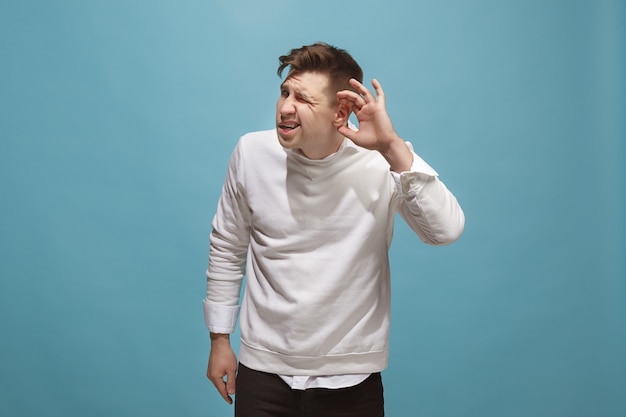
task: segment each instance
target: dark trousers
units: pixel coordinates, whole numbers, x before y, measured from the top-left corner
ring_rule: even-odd
[[[240,363],[236,380],[235,411],[235,417],[384,417],[383,387],[380,373],[373,374],[361,383],[353,387],[334,389],[315,388],[304,390],[295,390],[290,388],[279,376],[250,369]]]

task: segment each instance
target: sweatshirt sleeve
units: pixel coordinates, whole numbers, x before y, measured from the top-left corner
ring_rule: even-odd
[[[405,221],[423,242],[432,245],[443,245],[451,243],[457,240],[463,232],[465,219],[464,214],[454,195],[450,192],[439,178],[438,173],[413,151],[412,145],[407,141],[407,145],[413,153],[413,163],[410,171],[406,171],[399,174],[391,171],[397,188],[399,203],[398,212]]]
[[[206,297],[203,301],[205,322],[208,329],[214,333],[233,333],[236,324],[239,308],[239,298],[242,281],[245,271],[245,265],[250,236],[250,211],[246,200],[245,191],[242,149],[240,141],[233,152],[230,160],[226,178],[212,224],[208,268],[206,272],[207,282]]]

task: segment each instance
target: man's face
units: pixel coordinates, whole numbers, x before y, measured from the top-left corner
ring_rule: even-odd
[[[280,87],[280,96],[277,102],[276,116],[277,130],[280,144],[285,148],[298,150],[310,159],[321,159],[337,151],[342,139],[337,130],[336,121],[338,106],[335,94],[330,88],[328,75],[315,72],[303,72],[289,75]]]

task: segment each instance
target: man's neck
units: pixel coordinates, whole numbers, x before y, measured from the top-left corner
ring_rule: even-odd
[[[328,146],[313,148],[306,149],[299,148],[295,150],[302,155],[309,159],[316,160],[320,160],[325,158],[337,152],[340,148],[344,140],[343,136],[339,135],[330,142],[329,142]]]

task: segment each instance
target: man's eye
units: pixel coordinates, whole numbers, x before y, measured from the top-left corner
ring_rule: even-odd
[[[289,96],[289,92],[286,90],[281,90],[281,96],[283,97],[287,97]]]

